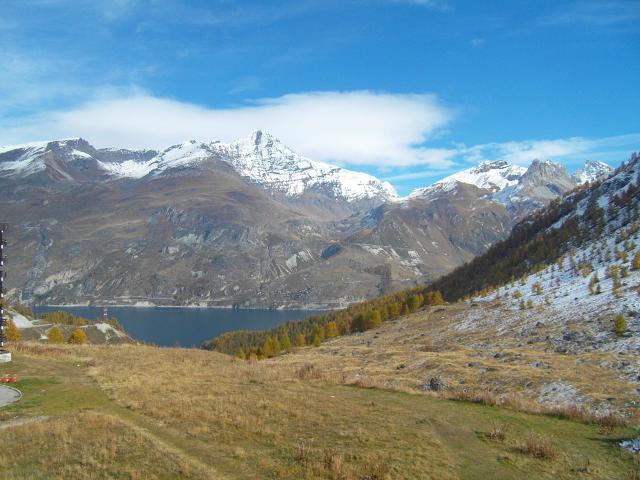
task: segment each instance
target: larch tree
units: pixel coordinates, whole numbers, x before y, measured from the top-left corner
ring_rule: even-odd
[[[48,343],[52,343],[57,344],[64,343],[64,337],[62,332],[58,326],[53,326],[49,331],[47,334],[47,339]]]
[[[87,336],[84,330],[79,328],[72,332],[68,340],[68,343],[73,344],[79,345],[86,344],[88,340]]]
[[[326,324],[325,329],[325,337],[328,338],[333,338],[338,336],[339,334],[337,323],[334,321],[330,321]]]
[[[20,331],[15,324],[13,320],[8,320],[5,332],[7,340],[13,342],[19,341],[21,338],[21,333]]]
[[[292,345],[288,332],[285,331],[282,335],[280,339],[280,345],[283,350],[287,352],[291,352],[292,348]]]

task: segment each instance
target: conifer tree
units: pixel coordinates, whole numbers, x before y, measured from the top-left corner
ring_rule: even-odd
[[[15,342],[20,340],[21,338],[21,333],[20,331],[15,324],[13,320],[9,320],[7,323],[5,331],[6,337],[8,341]]]
[[[407,300],[407,304],[408,310],[412,313],[418,310],[418,309],[421,305],[420,297],[417,295],[411,295]]]
[[[381,319],[380,313],[376,310],[372,312],[371,312],[367,319],[367,328],[370,329],[376,328],[380,326],[382,322]]]
[[[364,332],[366,329],[366,325],[364,313],[360,312],[353,319],[351,323],[351,330],[355,332]]]
[[[72,344],[83,345],[81,344],[86,344],[88,340],[85,331],[82,329],[78,328],[72,332],[68,340],[68,343]]]
[[[48,340],[47,338],[48,343],[56,343],[54,344],[64,343],[64,337],[62,333],[62,332],[58,326],[53,326],[49,331],[47,334]]]
[[[296,337],[296,346],[299,347],[304,347],[306,343],[306,341],[305,336],[301,333],[299,333]]]
[[[445,303],[442,294],[439,290],[434,290],[432,298],[430,304],[433,305],[444,305]]]
[[[619,336],[623,335],[627,330],[627,324],[625,319],[623,315],[619,314],[615,319],[614,324],[614,332]]]
[[[287,332],[285,331],[281,337],[280,341],[280,345],[282,349],[288,353],[292,351],[292,346],[290,338]]]
[[[339,333],[337,325],[335,321],[329,321],[326,326],[325,329],[325,337],[328,338],[332,338],[336,337],[340,334]]]
[[[276,352],[274,347],[273,338],[269,336],[265,339],[260,353],[265,357],[270,358],[276,355],[277,352]]]

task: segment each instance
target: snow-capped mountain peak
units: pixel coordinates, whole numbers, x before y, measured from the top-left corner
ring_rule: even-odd
[[[572,177],[577,184],[593,183],[593,182],[607,177],[613,170],[613,168],[604,162],[590,160],[585,163],[584,168],[575,172]]]
[[[278,192],[290,197],[300,196],[308,191],[321,191],[334,197],[352,201],[367,199],[378,199],[382,201],[389,201],[397,198],[397,194],[391,185],[365,173],[350,171],[340,167],[312,160],[298,154],[272,135],[261,130],[256,130],[248,136],[227,144],[219,141],[204,142],[191,140],[167,148],[154,157],[143,162],[126,160],[115,164],[104,164],[103,167],[115,175],[140,178],[145,175],[159,175],[175,169],[196,168],[210,159],[222,160],[232,166],[240,175],[272,192]]]
[[[322,162],[312,160],[296,153],[274,136],[261,130],[256,130],[248,137],[242,138],[227,145],[219,143],[215,146],[222,154],[221,159],[231,164],[240,175],[264,186],[269,190],[283,193],[288,196],[298,196],[307,191],[322,191],[335,197],[353,201],[377,198],[384,201],[397,199],[397,193],[391,185],[365,173],[352,171]]]
[[[25,177],[54,168],[59,171],[55,178],[73,179],[73,174],[61,174],[60,165],[85,162],[84,170],[90,165],[99,175],[118,178],[138,178],[168,174],[173,171],[200,168],[210,160],[224,161],[233,167],[238,174],[272,192],[278,192],[290,197],[297,197],[309,191],[316,191],[332,197],[350,202],[363,200],[392,201],[397,198],[397,193],[391,185],[365,173],[352,171],[322,162],[315,161],[299,155],[275,137],[261,130],[256,130],[249,136],[229,143],[191,140],[172,146],[160,152],[150,150],[96,149],[82,139],[72,139],[54,142],[38,142],[30,144],[0,147],[0,175],[7,176]],[[53,164],[49,159],[54,158]]]
[[[485,161],[474,167],[458,172],[443,179],[429,186],[415,190],[407,198],[418,198],[452,190],[460,183],[470,184],[487,191],[493,193],[503,190],[509,186],[516,185],[527,169],[524,167],[510,164],[505,161],[500,160],[498,161]]]

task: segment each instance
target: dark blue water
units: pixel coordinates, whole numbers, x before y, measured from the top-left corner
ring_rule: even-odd
[[[116,317],[128,333],[136,339],[164,346],[199,347],[203,341],[211,339],[224,332],[240,330],[262,330],[271,328],[291,320],[298,320],[319,312],[308,310],[247,310],[195,308],[121,307],[110,307],[108,312],[109,317]],[[101,318],[103,313],[101,307],[42,307],[33,308],[36,314],[60,310],[64,310],[74,315],[90,319]]]

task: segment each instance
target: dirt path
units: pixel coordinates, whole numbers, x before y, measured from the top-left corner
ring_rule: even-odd
[[[122,413],[117,417],[130,428],[149,440],[159,449],[164,451],[187,462],[201,477],[214,480],[223,480],[227,478],[215,470],[214,467],[199,458],[197,449],[189,448],[189,442],[184,442],[172,435],[170,429],[154,427],[151,420],[141,415],[126,411],[119,411],[121,407],[117,407],[112,410],[115,414]]]

